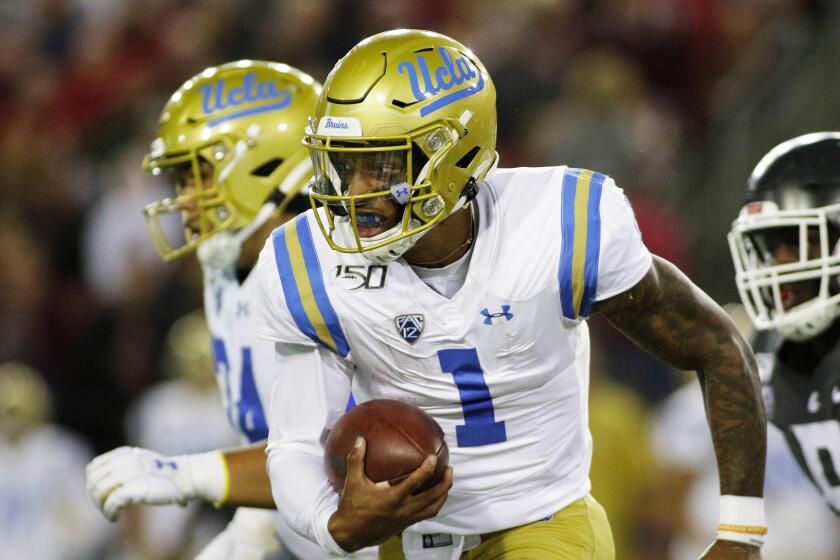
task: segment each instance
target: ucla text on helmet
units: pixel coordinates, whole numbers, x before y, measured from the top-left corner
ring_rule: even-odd
[[[254,72],[248,72],[243,76],[241,85],[229,85],[225,79],[220,79],[213,83],[204,84],[198,88],[202,96],[202,108],[205,115],[209,115],[229,108],[248,107],[241,110],[210,120],[209,125],[214,126],[223,122],[261,113],[285,108],[291,103],[292,95],[289,90],[281,88],[275,80],[260,81]],[[271,102],[267,104],[258,104],[266,101]]]
[[[453,61],[453,54],[445,47],[439,47],[436,52],[440,59],[433,75],[430,71],[424,54],[418,54],[414,62],[404,61],[397,66],[397,71],[406,74],[416,101],[422,101],[435,98],[431,103],[423,106],[420,110],[420,115],[425,116],[434,112],[441,108],[466,97],[476,94],[484,88],[484,82],[482,74],[466,56],[456,53],[457,58]],[[436,98],[440,92],[448,92],[453,89],[457,90]],[[467,83],[466,87],[458,89],[461,85]]]

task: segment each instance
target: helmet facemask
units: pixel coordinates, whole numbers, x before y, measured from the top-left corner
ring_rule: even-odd
[[[736,272],[736,284],[749,316],[758,329],[776,329],[788,339],[802,341],[813,337],[824,331],[840,313],[840,291],[837,286],[840,275],[840,255],[838,251],[840,204],[801,210],[778,210],[776,203],[766,201],[747,204],[734,224],[728,238]],[[780,260],[781,245],[787,250],[786,256]]]
[[[312,134],[310,128],[305,140],[310,149],[315,177],[310,193],[313,207],[323,206],[325,213],[315,212],[319,226],[332,247],[339,252],[361,252],[378,261],[388,261],[399,257],[430,228],[439,223],[464,203],[460,201],[447,209],[447,202],[436,192],[441,187],[435,184],[436,170],[440,165],[453,165],[451,152],[459,137],[457,123],[438,122],[407,134],[372,139],[360,137],[335,137]],[[453,183],[449,190],[457,188]]]
[[[218,232],[229,229],[238,222],[238,210],[226,202],[220,191],[219,185],[223,181],[224,170],[235,163],[237,147],[230,138],[217,138],[185,152],[165,155],[159,158],[149,157],[144,162],[144,168],[153,175],[166,177],[174,189],[175,196],[148,204],[144,211],[151,239],[164,261],[171,261],[193,250],[202,242]],[[174,230],[182,232],[180,239],[171,237]],[[181,227],[169,227],[169,223],[176,220]]]

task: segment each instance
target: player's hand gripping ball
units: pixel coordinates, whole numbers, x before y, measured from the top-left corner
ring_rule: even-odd
[[[391,485],[397,484],[420,466],[428,455],[437,455],[437,461],[433,475],[417,492],[422,491],[432,486],[441,479],[448,464],[449,453],[442,429],[431,416],[416,406],[395,400],[379,399],[360,404],[343,415],[335,424],[330,432],[325,445],[325,464],[329,480],[336,492],[341,493],[345,482],[347,458],[358,436],[364,437],[367,445],[364,463],[366,476],[375,483],[387,481]]]

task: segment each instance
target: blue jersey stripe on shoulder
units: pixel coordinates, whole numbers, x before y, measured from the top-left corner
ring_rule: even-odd
[[[349,346],[339,322],[338,316],[333,307],[326,292],[323,277],[308,222],[304,215],[300,215],[296,221],[297,231],[308,276],[317,306],[341,356],[346,357],[349,353]]]
[[[562,187],[561,220],[562,240],[560,262],[558,277],[562,312],[564,317],[575,320],[572,265],[575,227],[574,206],[577,184],[577,176],[573,174],[571,169],[567,169],[563,176]]]
[[[285,232],[286,227],[291,227],[291,223],[276,229],[272,234],[275,258],[286,304],[298,328],[307,336],[314,341],[322,344],[315,330],[304,309],[299,291],[292,268],[291,259],[286,245]]]
[[[600,203],[601,195],[606,176],[599,173],[594,173],[590,183],[587,217],[588,225],[587,230],[586,253],[584,279],[584,291],[581,306],[580,315],[585,317],[591,314],[596,294],[599,262],[601,225],[600,214]]]

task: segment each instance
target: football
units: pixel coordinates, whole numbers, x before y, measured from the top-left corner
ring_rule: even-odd
[[[367,443],[365,459],[365,475],[374,482],[388,481],[392,485],[398,483],[419,467],[428,455],[433,454],[438,458],[434,473],[418,492],[428,488],[441,479],[448,464],[448,449],[442,429],[431,416],[416,406],[395,400],[377,399],[360,404],[340,417],[328,435],[325,447],[325,465],[331,486],[339,493],[343,490],[346,472],[347,456],[351,451],[358,436],[364,437]]]

